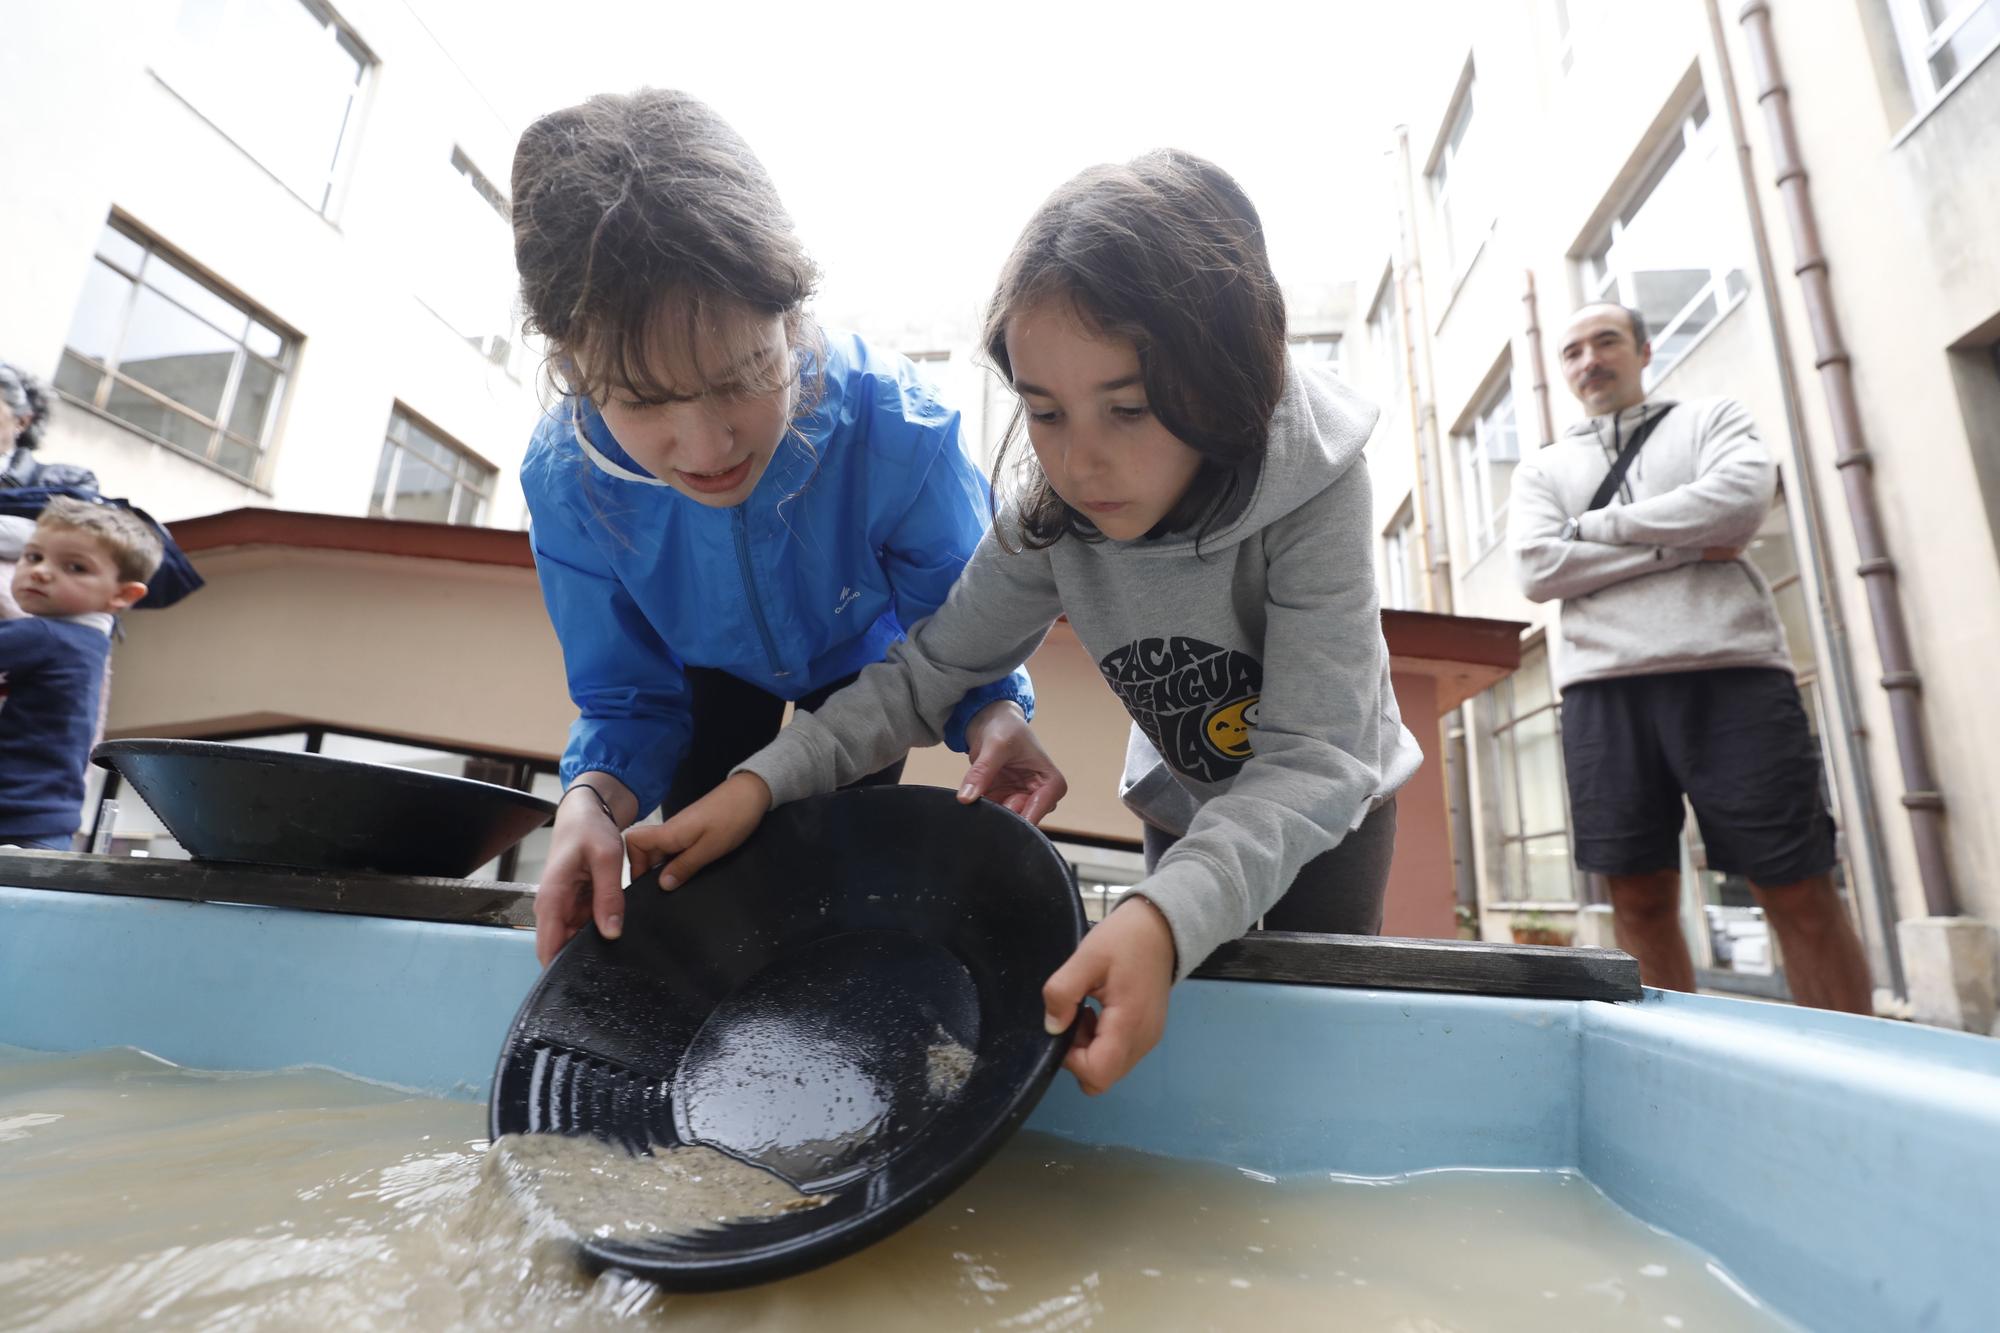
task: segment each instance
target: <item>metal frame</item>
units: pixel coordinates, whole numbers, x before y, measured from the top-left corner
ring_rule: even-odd
[[[102,363],[65,343],[64,356],[96,374],[98,382],[89,396],[61,390],[73,400],[160,445],[188,455],[254,485],[260,484],[273,439],[273,428],[292,383],[293,365],[300,339],[258,307],[226,291],[155,238],[114,215],[104,228],[142,248],[139,262],[129,273],[121,261],[103,253],[102,244],[93,253],[91,264],[102,265],[130,285],[116,319],[117,329],[108,360]],[[142,289],[231,342],[235,348],[214,419],[123,372],[125,346]],[[281,348],[276,358],[255,351],[241,335],[233,334],[145,277],[156,260],[279,338]],[[208,444],[200,451],[155,433],[111,409],[108,402],[113,386],[134,392],[206,428]],[[251,357],[274,372],[277,379],[254,440],[229,428],[244,370]],[[218,460],[224,440],[251,449],[254,463],[246,474]]]
[[[1514,801],[1511,824],[1519,832],[1508,832],[1509,821],[1500,799],[1503,786],[1494,772],[1491,809],[1501,813],[1493,842],[1503,863],[1516,845],[1521,849],[1523,872],[1527,843],[1561,837],[1571,853],[1568,859],[1572,897],[1561,906],[1580,906],[1587,900],[1582,872],[1575,867],[1567,776],[1563,758],[1560,698],[1550,674],[1550,700],[1523,713],[1515,710],[1515,683],[1520,674],[1518,670],[1485,693],[1496,701],[1505,697],[1506,721],[1493,721],[1485,730],[1494,769],[1505,763],[1510,775]],[[1552,716],[1556,778],[1565,821],[1561,828],[1527,831],[1518,753],[1512,738],[1521,723],[1546,713]],[[1524,872],[1521,885],[1524,896],[1515,899],[1497,895],[1492,906],[1510,908],[1552,904],[1552,900],[1531,894]],[[1528,652],[1542,652],[1546,664],[1549,652],[1545,638],[1523,649],[1524,666]],[[1509,884],[1504,864],[1494,884],[1503,891]]]

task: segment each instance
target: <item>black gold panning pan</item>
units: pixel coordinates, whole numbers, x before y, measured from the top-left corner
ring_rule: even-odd
[[[518,1013],[499,1060],[489,1108],[492,1134],[587,1134],[637,1153],[683,1144],[701,1144],[771,1171],[806,1193],[832,1196],[821,1206],[669,1236],[583,1240],[586,1263],[634,1272],[676,1290],[734,1287],[792,1275],[852,1253],[918,1217],[974,1173],[1028,1116],[1059,1067],[1069,1040],[1045,1033],[1041,986],[1079,943],[1086,923],[1066,862],[1035,828],[991,802],[963,806],[945,789],[878,786],[780,806],[746,844],[671,893],[657,889],[657,870],[628,887],[623,936],[612,942],[586,927],[541,976]]]

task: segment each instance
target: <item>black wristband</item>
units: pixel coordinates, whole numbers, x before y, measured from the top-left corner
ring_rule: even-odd
[[[559,801],[566,800],[578,790],[588,791],[618,832],[622,834],[623,826],[611,808],[606,797],[591,784],[576,782],[567,790]]]

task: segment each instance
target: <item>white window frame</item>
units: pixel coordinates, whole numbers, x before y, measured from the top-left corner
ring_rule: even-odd
[[[1939,82],[1933,61],[1957,37],[1971,20],[1988,10],[2000,10],[2000,0],[1943,0],[1948,10],[1942,18],[1932,18],[1930,0],[1890,0],[1890,12],[1916,111],[1920,114],[1947,96],[2000,47],[2000,30],[1986,45],[1967,58],[1950,79]]]
[[[1610,269],[1607,259],[1626,229],[1626,216],[1638,217],[1675,162],[1685,159],[1715,168],[1721,138],[1715,118],[1709,113],[1704,93],[1698,93],[1663,146],[1654,154],[1637,187],[1630,191],[1581,258],[1584,295],[1588,301],[1614,302],[1638,310],[1639,302],[1634,273]],[[1644,385],[1650,390],[1702,340],[1698,337],[1669,359],[1658,352],[1705,301],[1713,298],[1716,313],[1708,328],[1713,329],[1747,295],[1747,279],[1740,265],[1719,254],[1710,258],[1710,280],[1692,295],[1675,315],[1647,333],[1656,355],[1644,374]]]
[[[1486,395],[1471,422],[1471,430],[1456,435],[1460,464],[1460,486],[1466,535],[1474,564],[1502,544],[1505,536],[1508,500],[1493,506],[1491,478],[1494,466],[1518,464],[1521,459],[1519,417],[1514,397],[1510,364]],[[1511,423],[1511,447],[1498,422],[1503,406]]]
[[[456,462],[444,523],[460,526],[484,526],[491,511],[499,471],[457,441],[399,403],[393,407],[390,421],[384,432],[382,453],[379,457],[375,486],[368,509],[370,517],[400,519],[393,509],[404,460],[413,452],[408,442],[397,438],[397,423],[419,431],[454,455]],[[475,499],[472,515],[466,519],[456,518],[462,497],[469,495]]]

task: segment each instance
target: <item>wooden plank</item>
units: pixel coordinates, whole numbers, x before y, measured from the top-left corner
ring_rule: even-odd
[[[1222,946],[1192,973],[1193,977],[1348,987],[1440,991],[1540,998],[1638,1000],[1641,992],[1636,959],[1618,950],[1284,932],[1258,932]]]
[[[0,850],[0,885],[195,902],[232,903],[451,923],[533,928],[533,886],[503,882],[383,875],[350,872],[326,873],[262,866],[33,851]]]

